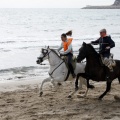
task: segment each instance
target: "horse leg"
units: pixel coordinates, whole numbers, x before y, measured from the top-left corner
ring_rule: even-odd
[[[62,85],[62,82],[64,82],[64,76],[59,76],[61,77],[55,77],[55,79],[51,79],[51,82],[55,88],[55,92],[56,91],[58,90],[56,89]]]
[[[52,79],[51,82],[52,83],[55,88],[56,86],[56,85],[54,81],[54,79]]]
[[[78,79],[79,81],[80,74],[78,74],[75,81],[75,91],[78,90]]]
[[[71,98],[78,90],[79,89],[83,89],[82,88],[83,83],[87,88],[87,89],[84,95],[82,96],[78,96],[81,97],[83,98],[84,96],[85,98],[88,92],[87,81],[86,82],[85,78],[81,77],[79,87],[78,89],[78,82],[80,76],[84,74],[78,74],[76,79],[75,86],[75,91],[68,95],[70,96],[67,97]]]
[[[80,97],[86,97],[88,92],[89,88],[91,88],[95,87],[89,84],[89,79],[86,80],[85,78],[82,78],[87,76],[83,73],[84,74],[79,74],[77,75],[76,84],[76,90],[78,86],[78,80],[80,76],[84,76],[80,79],[79,89],[83,89],[82,88],[83,83],[87,88],[84,95]]]
[[[40,98],[42,96],[43,92],[42,90],[44,83],[52,81],[51,80],[50,76],[49,78],[44,79],[41,84],[40,89]]]
[[[80,85],[79,86],[80,86],[80,89],[82,89],[82,84],[84,84],[86,86],[86,90],[84,95],[82,97],[86,97],[89,89],[89,88],[93,89],[94,87],[94,86],[89,84],[89,78],[87,78],[87,76],[86,76],[86,79],[84,78],[84,79],[80,79]],[[82,75],[85,75],[85,74],[82,74]],[[85,76],[84,77],[85,77]]]
[[[95,89],[93,88],[95,88],[94,85],[90,85],[89,80],[88,78],[87,81],[87,88]]]
[[[93,88],[95,88],[93,84],[92,86],[89,82],[90,79],[89,74],[86,73],[87,86],[87,88],[95,89]]]
[[[85,97],[86,97],[89,89],[90,87],[91,89],[96,88],[94,86],[89,84],[89,79],[87,77],[86,82],[86,84],[87,88],[85,93],[84,96]]]
[[[68,95],[68,98],[72,98],[72,96],[78,91],[76,90],[74,91]]]
[[[52,83],[54,87],[54,91],[57,91],[57,85],[55,81],[57,80],[52,79],[51,82]]]
[[[82,98],[86,97],[89,89],[88,86],[88,81],[85,79],[80,79],[81,83],[80,87],[83,83],[86,87],[86,90],[84,95],[82,95],[82,96],[78,94],[77,97]]]
[[[120,83],[120,77],[118,77],[119,85]]]
[[[79,73],[76,78],[75,84],[75,88],[77,91],[78,87],[78,83],[79,77],[81,77],[80,81],[79,88],[82,89],[82,84],[85,84],[87,87],[85,79],[85,73]]]
[[[90,85],[89,82],[89,75],[85,74],[87,73],[82,73],[80,74],[79,75],[79,76],[83,76],[82,77],[87,79],[87,83],[86,85],[86,80],[83,81],[83,84],[84,82],[87,88],[91,88],[91,89],[95,88],[94,85]]]
[[[106,90],[99,98],[99,100],[103,100],[102,99],[111,89],[111,83],[113,82],[108,82],[107,80]]]
[[[89,86],[91,86],[89,83],[89,79],[84,79],[84,85],[87,87],[85,93],[82,97],[86,97],[89,89]]]
[[[67,98],[72,98],[73,95],[78,91],[79,87],[78,86],[78,82],[80,75],[78,74],[75,81],[75,90],[67,96],[69,97]]]

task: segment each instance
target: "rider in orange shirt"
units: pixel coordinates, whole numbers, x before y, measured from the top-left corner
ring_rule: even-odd
[[[72,42],[73,38],[70,36],[72,35],[72,31],[67,32],[66,34],[62,34],[61,37],[62,42],[60,48],[57,50],[60,51],[63,47],[64,51],[64,52],[60,54],[63,56],[67,56],[68,60],[67,62],[68,64],[69,69],[74,79],[76,76],[77,75],[75,75],[73,67],[71,62],[72,60],[73,55]],[[68,36],[69,36],[71,37],[67,37]]]

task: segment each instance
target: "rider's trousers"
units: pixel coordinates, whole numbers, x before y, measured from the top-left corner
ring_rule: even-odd
[[[67,60],[68,66],[71,74],[74,74],[74,69],[72,65],[72,60],[73,54],[71,53],[69,53],[66,55],[68,59]]]

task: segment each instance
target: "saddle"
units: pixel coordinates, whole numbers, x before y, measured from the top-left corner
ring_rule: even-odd
[[[108,67],[112,73],[113,70],[113,67],[117,66],[116,65],[116,63],[114,59],[113,58],[114,55],[112,54],[110,54],[109,58],[104,58],[101,54],[101,62],[103,67],[104,65]]]
[[[73,56],[72,59],[71,63],[73,67],[74,71],[76,67],[77,60],[76,56]],[[68,69],[68,63],[67,65],[68,57],[66,56],[62,56],[62,58],[64,61]]]
[[[106,63],[111,62],[111,64],[113,67],[116,66],[116,63],[114,59],[113,60],[114,55],[112,54],[111,53],[108,59],[104,59],[102,55],[101,54],[101,58],[102,64],[108,64]]]

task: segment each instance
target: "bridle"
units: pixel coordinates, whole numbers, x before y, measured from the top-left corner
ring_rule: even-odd
[[[44,57],[48,56],[48,61],[50,57],[49,54],[50,54],[52,50],[50,49],[49,53],[48,50],[49,49],[42,49],[42,51],[43,57],[39,57],[38,59],[41,60],[41,64],[39,65],[44,65],[46,64],[42,64],[43,60],[43,58],[46,58]],[[52,78],[52,74],[64,63],[64,61],[63,59],[61,63],[61,61],[59,62],[57,67],[50,73],[49,74]],[[47,52],[44,52],[45,51]],[[56,65],[55,64],[55,66],[56,66]]]
[[[39,57],[38,59],[41,60],[40,66],[41,65],[45,65],[47,64],[42,64],[43,60],[43,58],[45,58],[47,55],[49,60],[49,55],[51,51],[49,53],[47,49],[42,49],[42,51],[43,57]],[[46,51],[48,52],[43,52]]]

